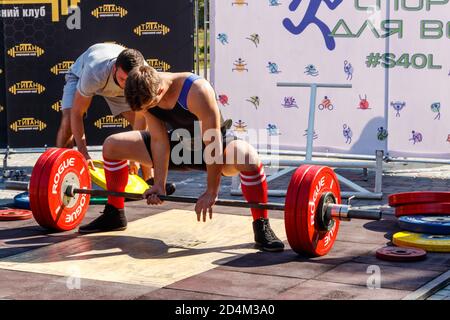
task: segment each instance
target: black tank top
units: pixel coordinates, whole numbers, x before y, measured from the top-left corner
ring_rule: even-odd
[[[171,131],[178,129],[187,129],[193,138],[195,133],[195,128],[197,125],[197,132],[200,132],[198,117],[189,111],[187,105],[187,96],[192,85],[195,80],[200,79],[200,77],[194,74],[193,74],[185,80],[180,95],[174,108],[169,110],[161,108],[158,106],[148,109],[148,112],[165,123],[168,130]],[[224,135],[227,128],[223,128],[223,119],[221,114],[221,126],[222,132]]]

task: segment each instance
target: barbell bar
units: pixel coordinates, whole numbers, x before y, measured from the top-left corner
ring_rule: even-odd
[[[371,210],[355,209],[348,205],[337,204],[333,203],[324,203],[328,216],[342,220],[351,219],[374,220],[381,220],[382,212],[378,210]],[[68,185],[65,194],[70,197],[74,197],[77,194],[88,194],[92,196],[105,197],[111,196],[116,197],[122,197],[134,200],[145,200],[144,194],[136,193],[120,192],[105,190],[82,189],[73,187],[73,185]],[[245,208],[253,208],[270,210],[283,211],[285,210],[285,205],[278,203],[255,203],[239,200],[216,199],[215,205],[222,206]],[[196,203],[199,199],[194,197],[158,195],[158,198],[164,201],[183,203]]]
[[[254,208],[283,211],[287,239],[292,249],[298,253],[304,253],[314,256],[321,256],[327,254],[331,249],[335,241],[339,228],[340,221],[344,221],[352,219],[377,220],[381,219],[381,211],[356,209],[348,205],[341,204],[341,194],[338,178],[332,169],[328,167],[309,165],[302,165],[295,171],[288,186],[285,203],[249,203],[245,201],[216,199],[216,205],[233,207]],[[31,208],[36,221],[42,226],[49,229],[60,231],[65,231],[74,229],[81,223],[88,209],[90,196],[111,196],[124,197],[130,199],[143,200],[145,195],[137,193],[118,192],[106,190],[92,190],[89,168],[85,159],[78,151],[71,149],[50,148],[41,155],[34,166],[28,188]],[[166,196],[161,194],[160,199],[166,201],[189,203],[196,203],[199,199],[192,197]]]

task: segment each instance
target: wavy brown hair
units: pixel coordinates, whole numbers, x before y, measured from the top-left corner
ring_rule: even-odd
[[[129,48],[122,51],[117,58],[116,62],[115,64],[117,68],[120,68],[127,73],[129,73],[134,67],[138,67],[139,66],[144,65],[145,58],[143,56],[141,52],[135,49],[133,49]]]
[[[125,87],[125,94],[126,100],[130,107],[134,111],[140,111],[144,105],[148,104],[156,98],[160,86],[161,80],[157,71],[153,68],[149,66],[141,66],[133,69],[129,72],[126,82]]]

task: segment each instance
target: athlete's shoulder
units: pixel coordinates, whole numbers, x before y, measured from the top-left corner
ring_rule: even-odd
[[[95,52],[100,51],[102,52],[107,51],[111,51],[113,52],[125,50],[126,48],[121,45],[114,43],[110,43],[106,42],[104,43],[97,43],[93,45],[92,45],[85,51],[90,52]]]

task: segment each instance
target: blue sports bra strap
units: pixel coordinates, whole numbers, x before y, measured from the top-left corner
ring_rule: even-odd
[[[178,100],[179,104],[186,110],[188,110],[187,103],[187,97],[190,89],[194,81],[201,78],[201,77],[195,74],[193,74],[187,78],[184,83],[179,97]]]

